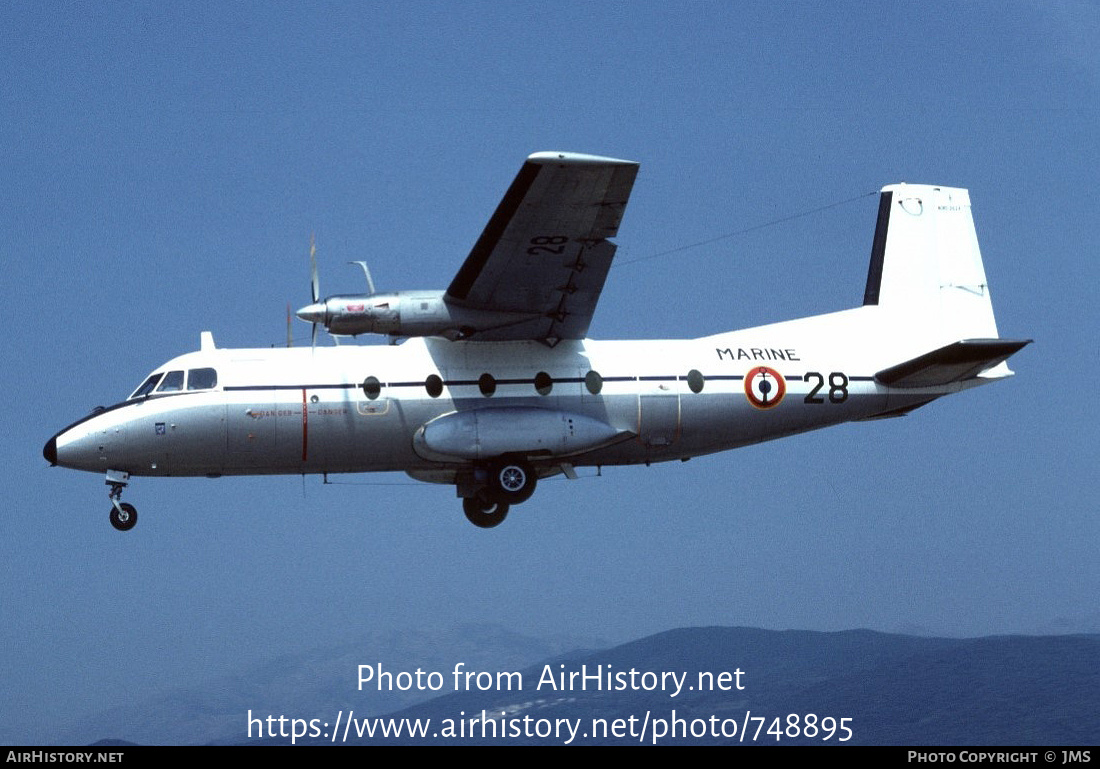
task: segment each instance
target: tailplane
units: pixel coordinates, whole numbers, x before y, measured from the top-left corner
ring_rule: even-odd
[[[885,385],[896,387],[917,387],[940,386],[981,376],[989,378],[1006,359],[1028,344],[1030,340],[1021,341],[993,339],[967,339],[950,344],[916,358],[880,371],[875,375],[875,379]]]

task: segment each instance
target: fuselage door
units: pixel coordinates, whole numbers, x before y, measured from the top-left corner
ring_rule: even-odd
[[[671,445],[678,440],[680,433],[680,394],[662,394],[642,394],[638,396],[638,440],[647,446],[657,448]]]

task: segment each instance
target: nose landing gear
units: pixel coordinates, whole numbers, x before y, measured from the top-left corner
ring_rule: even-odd
[[[110,521],[113,527],[120,531],[128,531],[136,525],[137,519],[137,512],[135,507],[128,503],[117,503],[117,506],[113,506],[110,511]]]
[[[109,496],[113,505],[110,511],[110,522],[115,529],[121,531],[128,531],[136,525],[137,519],[137,512],[135,506],[120,501],[122,491],[128,483],[130,475],[128,472],[107,470],[105,483],[110,487]]]

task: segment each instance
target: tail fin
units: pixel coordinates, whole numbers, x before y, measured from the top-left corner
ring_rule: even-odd
[[[994,338],[998,336],[967,190],[935,186],[898,184],[883,187],[864,302],[900,311],[922,326],[922,330],[944,343],[966,338]]]
[[[905,336],[924,349],[935,350],[952,359],[959,356],[954,343],[968,340],[986,345],[967,345],[965,357],[983,357],[990,342],[999,339],[967,190],[937,186],[900,184],[883,187],[864,300],[864,305],[878,305],[896,319]],[[1011,373],[1001,362],[1025,343],[1005,354],[989,354],[986,365],[968,375],[1001,376]]]

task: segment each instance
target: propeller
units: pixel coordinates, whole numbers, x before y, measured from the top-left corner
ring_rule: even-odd
[[[313,234],[311,234],[310,243],[311,283],[311,304],[299,309],[296,314],[301,320],[312,323],[311,346],[316,347],[318,323],[324,323],[327,310],[325,303],[321,302],[318,272],[316,257],[316,248]]]

